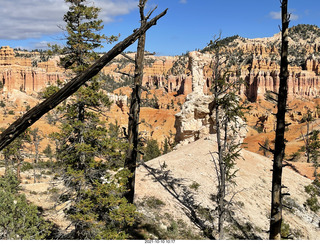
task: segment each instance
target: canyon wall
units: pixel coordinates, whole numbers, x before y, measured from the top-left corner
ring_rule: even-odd
[[[247,86],[244,92],[250,101],[255,102],[259,97],[263,97],[267,91],[272,91],[277,92],[278,90],[280,79],[279,75],[280,73],[280,67],[272,62],[267,62],[264,60],[258,60],[254,59],[251,66],[246,69],[242,68],[240,77],[246,81]],[[306,62],[306,69],[304,70],[300,67],[293,66],[289,66],[288,93],[288,98],[292,100],[295,96],[302,97],[307,97],[311,98],[316,97],[320,95],[320,86],[319,65],[319,61],[311,59],[307,59]]]
[[[250,61],[241,67],[240,74],[240,78],[244,80],[247,85],[242,87],[240,93],[247,96],[249,101],[254,102],[259,98],[263,97],[267,91],[277,91],[279,84],[279,67],[278,63],[279,55],[276,45],[271,45],[267,43],[271,40],[277,40],[277,36],[267,39],[263,39],[247,40],[237,39],[233,42],[238,43],[229,47],[229,52],[237,52],[243,56],[251,56]],[[6,46],[0,49],[0,82],[3,86],[3,91],[9,92],[15,89],[20,90],[27,93],[38,92],[50,83],[54,83],[65,78],[64,71],[56,65],[59,61],[58,57],[45,62],[38,62],[34,68],[32,65],[32,59],[26,58],[16,57],[14,51],[10,47]],[[170,57],[160,57],[147,55],[144,72],[143,85],[147,90],[162,89],[169,93],[176,93],[176,95],[188,95],[194,90],[193,85],[193,76],[191,68],[191,59],[187,55]],[[311,53],[302,66],[289,66],[289,72],[288,91],[289,99],[293,99],[296,96],[308,97],[312,98],[320,95],[320,62]],[[123,82],[124,77],[123,73],[134,74],[134,64],[120,55],[103,69],[103,73],[112,77],[113,82]],[[208,66],[213,58],[212,54],[196,52],[200,59],[207,60],[203,68],[203,76],[205,81],[203,85],[203,90],[204,94],[210,94],[211,80],[212,72]],[[318,46],[315,43],[316,47],[310,46],[309,50],[319,50]],[[232,81],[239,78],[232,75],[228,78]],[[134,59],[134,53],[128,54]]]
[[[229,76],[230,82],[240,78],[245,81],[245,84],[240,91],[241,95],[246,95],[249,101],[254,102],[259,98],[263,98],[267,91],[272,91],[277,92],[278,90],[280,79],[279,75],[280,66],[275,62],[267,58],[263,58],[259,57],[254,57],[250,63],[241,67],[240,76],[236,77],[234,73]],[[288,98],[292,99],[297,96],[300,97],[307,97],[311,98],[320,96],[320,62],[312,57],[305,61],[305,68],[294,66],[289,66],[288,94]],[[194,90],[193,85],[193,75],[190,69],[192,60],[190,58],[183,69],[182,74],[175,75],[168,72],[167,75],[152,73],[145,72],[144,81],[144,86],[150,89],[163,88],[170,92],[177,92],[177,95],[183,94],[188,95]],[[204,94],[210,94],[210,90],[212,82],[212,72],[209,67],[210,61],[213,60],[212,54],[204,54],[197,52],[198,57],[204,61],[206,60],[206,64],[203,68],[203,77],[205,81],[202,88]],[[265,55],[265,51],[260,52]]]
[[[272,91],[277,92],[280,80],[279,73],[280,68],[277,58],[279,54],[275,46],[269,46],[256,40],[252,43],[244,43],[239,46],[237,52],[241,52],[245,56],[252,56],[246,65],[242,65],[238,78],[232,73],[229,78],[231,82],[240,78],[245,81],[246,85],[244,85],[240,91],[240,95],[246,95],[249,101],[254,102],[259,98],[263,98],[267,91]],[[148,89],[157,89],[161,88],[169,93],[174,92],[178,95],[189,95],[193,90],[193,75],[191,69],[191,60],[189,56],[171,57],[157,57],[153,56],[147,58],[147,64],[144,71],[143,86]],[[289,100],[295,97],[307,97],[312,98],[320,95],[320,62],[311,55],[304,63],[303,68],[300,66],[289,66],[288,95]],[[213,59],[213,54],[196,52],[199,58],[206,62],[202,69],[203,77],[205,81],[202,87],[204,94],[210,94],[210,90],[212,82],[212,72],[208,66]],[[113,64],[105,68],[104,72],[112,75],[116,81],[120,80],[121,75],[115,71],[120,64]],[[134,74],[134,65],[130,63],[123,68],[118,70],[124,73]]]
[[[41,91],[45,87],[50,83],[55,84],[59,80],[63,80],[64,76],[63,72],[57,65],[56,61],[52,60],[45,62],[39,62],[36,68],[32,66],[32,60],[29,58],[16,57],[13,49],[7,46],[5,46],[0,48],[0,83],[2,84],[4,92],[12,92],[13,89],[22,91],[28,94]]]

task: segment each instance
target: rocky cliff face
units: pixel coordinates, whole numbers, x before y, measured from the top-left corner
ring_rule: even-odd
[[[177,143],[184,144],[192,142],[205,137],[211,134],[216,134],[216,121],[213,114],[214,100],[212,95],[208,94],[207,89],[207,80],[204,74],[204,67],[209,64],[212,59],[211,55],[207,54],[202,54],[198,52],[190,52],[188,56],[189,58],[189,69],[191,70],[192,82],[192,92],[188,94],[180,112],[176,114],[175,126],[176,130],[176,135],[175,140]],[[246,134],[245,129],[240,129],[243,127],[239,125],[239,132],[236,139],[237,141],[242,142]],[[239,118],[238,123],[243,125],[244,121]]]
[[[242,95],[246,95],[249,101],[254,102],[259,98],[263,98],[267,91],[272,91],[277,92],[280,80],[279,73],[280,68],[279,64],[280,60],[279,50],[280,46],[280,35],[277,34],[270,38],[248,39],[237,37],[227,38],[223,41],[226,46],[223,51],[223,55],[227,56],[232,54],[238,57],[238,65],[242,64],[238,78],[233,75],[229,77],[232,80],[241,78],[247,83],[240,91]],[[319,53],[320,49],[320,37],[317,37],[312,28],[306,38],[305,36],[294,28],[291,31],[289,58],[290,63],[289,70],[288,95],[291,100],[295,97],[305,97],[312,98],[320,95],[320,57]],[[168,57],[147,57],[147,63],[143,83],[146,88],[151,89],[163,88],[168,92],[177,92],[177,95],[183,94],[187,95],[193,92],[193,75],[191,69],[191,59],[185,55],[184,56]],[[205,81],[202,88],[205,94],[209,94],[211,85],[211,71],[209,65],[213,54],[210,50],[209,46],[199,53],[199,58],[208,61],[203,67],[203,76]],[[122,72],[133,74],[134,67],[131,63],[127,65],[119,58],[116,66],[114,63],[106,69],[108,73],[121,80],[120,74],[114,72],[117,68]],[[235,66],[231,69],[235,70]]]
[[[278,90],[280,79],[279,75],[280,73],[278,65],[273,62],[262,60],[254,59],[251,65],[242,69],[240,77],[246,81],[247,87],[244,92],[250,101],[255,102],[258,97],[263,97],[267,91],[272,91],[277,92]],[[292,66],[289,67],[288,94],[288,99],[293,99],[295,96],[312,98],[318,96],[320,91],[320,77],[318,72],[319,66],[319,61],[312,59],[308,59],[305,63],[306,68],[304,70],[302,67]]]
[[[64,75],[62,70],[57,67],[56,61],[52,60],[47,62],[42,62],[38,64],[38,67],[32,67],[32,60],[28,58],[15,57],[15,54],[13,49],[7,46],[5,46],[0,48],[0,83],[2,83],[4,93],[5,92],[12,92],[13,89],[19,90],[25,92],[29,94],[40,91],[50,83],[53,84],[57,82],[57,80],[64,80]]]

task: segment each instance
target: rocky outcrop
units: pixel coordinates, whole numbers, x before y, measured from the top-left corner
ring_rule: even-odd
[[[308,71],[315,72],[316,75],[320,75],[320,65],[319,60],[317,60],[313,58],[310,58],[306,60],[306,70]]]
[[[280,79],[279,74],[280,74],[279,69],[272,69],[272,64],[267,68],[259,68],[248,70],[242,70],[240,77],[246,81],[247,86],[245,89],[245,93],[250,101],[255,102],[258,97],[263,97],[267,91],[272,91],[276,92],[278,91]],[[302,70],[301,68],[293,67],[289,68],[288,93],[288,98],[292,99],[296,96],[308,97],[312,98],[320,95],[320,76],[316,74],[319,66],[314,64],[315,62],[307,60],[307,63],[309,66],[308,70]]]
[[[206,137],[210,134],[216,134],[216,121],[214,115],[213,117],[214,100],[212,95],[207,95],[204,89],[207,85],[207,80],[204,75],[203,71],[205,66],[211,61],[211,55],[204,55],[198,52],[189,52],[189,66],[192,76],[192,92],[188,94],[180,112],[175,115],[176,119],[175,123],[176,133],[175,141],[181,144],[185,144]],[[241,130],[239,126],[239,133],[237,141],[242,141],[246,135],[245,130]],[[239,124],[244,124],[244,122],[239,118]]]
[[[63,80],[65,76],[62,70],[58,68],[56,61],[50,61],[46,62],[38,63],[38,67],[32,67],[32,62],[30,58],[22,58],[16,57],[13,49],[7,46],[0,48],[0,83],[2,83],[4,93],[5,92],[12,92],[13,89],[22,91],[28,94],[41,91],[45,87],[49,84],[53,84],[57,82],[57,80]]]
[[[210,134],[210,127],[212,131],[213,121],[211,117],[212,105],[213,98],[209,96],[204,95],[203,88],[205,81],[203,73],[203,69],[206,64],[204,60],[199,57],[201,57],[200,53],[196,52],[189,52],[189,68],[191,71],[192,78],[192,82],[191,86],[192,92],[188,94],[180,112],[176,114],[176,119],[175,123],[176,133],[175,142],[189,142],[194,141],[206,135]]]

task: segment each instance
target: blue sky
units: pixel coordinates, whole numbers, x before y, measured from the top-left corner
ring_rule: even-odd
[[[147,34],[146,49],[159,55],[179,55],[188,51],[204,48],[214,36],[221,31],[223,37],[238,35],[248,38],[269,37],[279,32],[280,18],[280,4],[279,0],[192,0],[148,0],[147,11],[157,5],[156,15],[166,8],[169,8],[168,14],[158,21],[158,25],[151,28]],[[6,45],[28,49],[43,48],[49,43],[61,42],[64,33],[57,27],[63,25],[62,17],[69,7],[62,0],[0,0],[0,46]],[[95,4],[102,8],[100,17],[104,22],[104,31],[106,35],[116,35],[120,33],[122,39],[131,34],[133,29],[139,27],[139,15],[137,6],[138,0],[94,0]],[[289,0],[289,10],[292,14],[291,26],[299,24],[314,24],[320,26],[320,0]],[[106,51],[112,47],[106,44],[104,49],[99,51]],[[127,50],[135,51],[135,44]]]

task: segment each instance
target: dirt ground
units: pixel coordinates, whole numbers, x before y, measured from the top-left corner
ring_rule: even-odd
[[[143,201],[145,197],[155,196],[166,204],[157,210],[163,213],[168,213],[178,219],[182,219],[191,226],[195,226],[189,217],[192,212],[192,208],[200,205],[214,209],[214,204],[210,199],[212,194],[216,194],[217,177],[211,153],[216,150],[216,143],[213,138],[201,139],[193,143],[181,147],[177,150],[152,160],[148,162],[144,165],[140,165],[136,174],[136,189],[135,202]],[[241,153],[242,157],[237,162],[238,170],[236,180],[236,186],[230,190],[229,200],[233,195],[233,201],[237,203],[234,210],[236,218],[240,220],[244,223],[248,222],[253,224],[257,230],[258,237],[266,240],[268,236],[266,232],[269,227],[269,221],[268,216],[270,211],[271,193],[270,194],[272,173],[270,170],[272,167],[272,161],[265,157],[243,149]],[[307,196],[304,190],[304,186],[310,184],[311,180],[301,175],[289,168],[285,168],[283,174],[283,183],[287,188],[283,191],[291,193],[289,201],[293,202],[296,207],[295,214],[285,210],[283,215],[285,222],[290,224],[290,228],[294,231],[303,233],[297,239],[320,239],[320,235],[319,226],[320,216],[315,216],[304,207],[304,203]],[[196,182],[199,186],[197,190],[192,188],[192,184]]]

